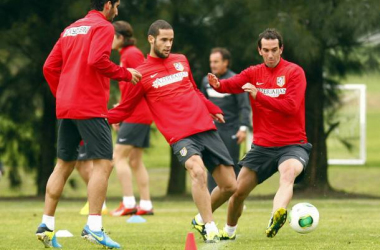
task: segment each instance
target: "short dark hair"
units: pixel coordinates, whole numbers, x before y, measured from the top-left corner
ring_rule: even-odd
[[[163,20],[158,20],[154,22],[153,22],[150,27],[148,31],[148,36],[151,35],[154,37],[157,37],[158,34],[160,29],[172,30],[173,29],[172,27],[167,21]]]
[[[279,47],[280,49],[283,45],[283,39],[281,35],[276,29],[272,28],[269,28],[267,29],[259,35],[258,42],[258,46],[261,50],[262,46],[261,41],[263,38],[269,40],[273,40],[278,39],[279,43]]]
[[[92,10],[103,11],[104,7],[104,4],[108,2],[109,1],[110,1],[113,7],[115,3],[121,1],[119,0],[91,0],[91,8]]]
[[[210,54],[219,53],[222,55],[222,59],[224,60],[228,60],[228,67],[230,67],[231,63],[231,54],[226,48],[218,47],[217,47],[212,49]]]
[[[124,21],[117,21],[113,23],[113,24],[115,31],[115,32],[117,36],[122,35],[124,38],[124,42],[123,47],[136,44],[136,40],[133,36],[133,29],[132,27],[128,22]]]

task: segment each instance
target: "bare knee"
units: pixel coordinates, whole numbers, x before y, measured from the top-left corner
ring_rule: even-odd
[[[205,169],[201,163],[197,160],[192,157],[186,161],[185,166],[187,170],[188,170],[193,181],[206,184],[207,180],[207,173]]]
[[[220,191],[230,196],[231,196],[237,191],[237,187],[236,180],[232,181],[232,180],[227,183],[222,184],[224,185],[219,186]]]

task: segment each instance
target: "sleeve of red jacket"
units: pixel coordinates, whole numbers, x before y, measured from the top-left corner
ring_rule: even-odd
[[[121,81],[131,81],[132,77],[131,73],[125,68],[115,64],[110,59],[111,49],[112,43],[114,36],[114,29],[112,25],[107,26],[103,26],[97,27],[93,34],[89,50],[88,64],[95,69],[100,73],[105,76],[114,80]]]
[[[60,38],[56,43],[45,62],[43,68],[43,73],[45,78],[49,85],[51,91],[54,96],[55,98],[59,82],[61,72],[62,68],[62,58],[61,45]]]
[[[224,93],[228,93],[237,94],[245,92],[242,88],[243,85],[247,83],[252,81],[253,76],[254,72],[252,67],[251,67],[247,69],[238,74],[237,74],[230,78],[226,79],[220,80],[220,87],[214,90],[218,91],[216,92]]]
[[[260,92],[258,92],[256,98],[256,102],[260,103],[263,106],[272,110],[280,112],[287,114],[293,114],[298,111],[304,98],[306,89],[306,78],[304,72],[301,68],[296,68],[295,71],[290,74],[290,78],[286,84],[286,91],[285,98],[281,99],[274,98],[269,96],[267,96]]]
[[[223,114],[223,112],[220,108],[205,97],[203,93],[199,90],[193,78],[192,72],[190,70],[189,74],[189,78],[193,85],[194,89],[198,95],[199,95],[201,99],[205,104],[210,114],[214,114],[212,115],[219,114]]]
[[[116,107],[108,111],[108,116],[107,116],[109,124],[119,123],[120,122],[124,120],[132,114],[135,108],[142,98],[144,98],[144,93],[145,93],[142,85],[140,81],[135,85],[130,87],[127,95],[123,98],[121,103]],[[132,85],[132,83],[127,82],[124,84],[128,84]]]

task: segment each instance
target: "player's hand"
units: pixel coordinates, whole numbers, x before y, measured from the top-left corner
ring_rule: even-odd
[[[209,83],[213,88],[218,89],[220,86],[220,82],[219,82],[217,77],[213,74],[212,73],[208,73],[208,79]]]
[[[214,120],[215,120],[221,123],[225,123],[225,121],[223,115],[224,114],[217,114],[213,115],[215,114],[210,114]]]
[[[251,96],[255,99],[256,99],[256,96],[258,91],[256,87],[250,83],[247,83],[243,85],[242,88],[244,91],[250,93]]]
[[[132,68],[127,68],[127,69],[132,75],[132,79],[129,81],[133,84],[134,84],[138,83],[141,80],[142,76],[140,72]]]
[[[120,128],[120,124],[118,123],[114,123],[116,124],[112,124],[113,129],[117,132],[118,132]]]
[[[246,139],[247,135],[246,131],[240,130],[238,130],[238,131],[235,136],[236,136],[237,140],[237,144],[240,144]]]

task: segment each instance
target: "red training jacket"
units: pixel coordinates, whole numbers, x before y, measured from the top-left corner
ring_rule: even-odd
[[[148,56],[147,60],[140,66],[136,69],[142,74],[142,80],[132,88],[126,99],[117,107],[109,111],[108,116],[109,123],[115,123],[119,122],[132,113],[134,108],[141,98],[145,97],[157,127],[167,140],[170,145],[188,136],[202,132],[216,129],[210,114],[215,114],[222,113],[221,109],[205,98],[195,84],[187,58],[183,55],[179,54],[171,54],[168,58],[164,59],[152,57]]]
[[[302,144],[307,143],[307,139],[305,129],[305,101],[306,79],[303,69],[297,65],[281,59],[278,65],[274,68],[270,68],[263,64],[252,66],[229,79],[220,80],[221,86],[216,90],[223,93],[243,93],[242,86],[248,82],[256,86],[258,92],[255,100],[250,96],[251,105],[253,114],[253,131],[254,135],[253,143],[260,146],[270,147],[291,145],[292,144]]]
[[[136,68],[142,64],[145,59],[141,51],[135,46],[126,46],[120,50],[120,66],[128,68]],[[143,98],[137,105],[134,111],[131,116],[127,117],[123,122],[132,123],[152,125],[153,119],[145,99]],[[130,90],[130,89],[134,85],[128,84],[124,81],[120,81],[119,86],[121,94],[121,101],[126,98]]]
[[[44,64],[43,71],[45,77],[53,94],[56,98],[56,114],[58,119],[84,119],[100,117],[107,117],[107,103],[109,99],[110,78],[119,81],[123,80],[130,81],[132,76],[128,70],[113,63],[109,60],[114,34],[114,29],[111,23],[107,21],[103,14],[98,11],[91,10],[84,18],[80,19],[69,26],[62,32],[60,37]]]

